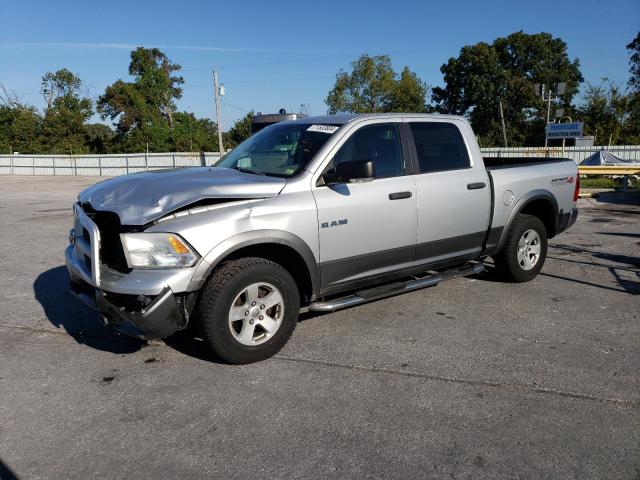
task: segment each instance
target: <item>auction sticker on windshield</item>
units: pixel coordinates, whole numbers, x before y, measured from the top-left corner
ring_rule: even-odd
[[[330,125],[311,125],[307,130],[307,131],[314,132],[319,132],[323,133],[332,134],[337,130],[340,128],[338,126]]]

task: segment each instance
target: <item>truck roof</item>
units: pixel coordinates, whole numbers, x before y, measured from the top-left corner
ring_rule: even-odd
[[[369,118],[381,118],[406,117],[406,116],[436,119],[467,120],[461,116],[440,114],[412,113],[367,113],[345,114],[328,115],[310,116],[288,122],[303,123],[326,124],[345,124],[358,119]]]

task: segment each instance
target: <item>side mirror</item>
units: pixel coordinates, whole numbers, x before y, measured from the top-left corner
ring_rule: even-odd
[[[337,165],[335,169],[335,176],[339,181],[346,182],[357,182],[372,181],[375,177],[375,169],[373,161],[369,160],[362,161],[356,161],[344,162]]]

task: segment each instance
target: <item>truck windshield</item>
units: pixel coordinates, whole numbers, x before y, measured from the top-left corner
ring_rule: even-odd
[[[341,125],[291,123],[293,124],[276,124],[268,127],[250,137],[225,155],[215,166],[236,169],[244,172],[281,177],[293,177],[303,170],[315,154],[338,129]]]

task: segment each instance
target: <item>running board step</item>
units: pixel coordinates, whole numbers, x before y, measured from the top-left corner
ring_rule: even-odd
[[[350,296],[323,301],[316,301],[311,303],[308,307],[310,311],[321,312],[330,312],[391,296],[416,290],[427,287],[436,285],[443,281],[458,277],[466,276],[480,273],[486,269],[484,263],[478,262],[458,268],[447,270],[428,276],[403,282],[397,282],[359,291]]]

